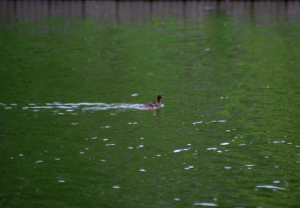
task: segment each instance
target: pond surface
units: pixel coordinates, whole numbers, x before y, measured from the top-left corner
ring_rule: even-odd
[[[0,17],[0,168],[0,207],[121,207],[192,207],[197,206],[242,207],[298,207],[300,203],[300,118],[300,69],[300,43],[299,2],[220,2],[159,2],[37,1],[33,6],[32,1],[1,1],[0,8],[7,8]],[[162,109],[149,110],[141,109],[140,105],[156,99],[159,94],[165,95]]]

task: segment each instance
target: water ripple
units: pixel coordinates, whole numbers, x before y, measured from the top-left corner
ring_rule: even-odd
[[[207,206],[218,206],[218,205],[214,203],[200,202],[195,202],[194,205],[198,205]]]
[[[65,110],[70,112],[76,109],[80,109],[84,111],[95,111],[113,109],[130,109],[147,110],[147,109],[139,107],[143,105],[144,104],[137,104],[117,103],[108,104],[106,103],[90,103],[86,102],[76,103],[66,103],[55,102],[51,103],[47,103],[41,105],[33,103],[27,104],[30,106],[23,106],[22,109],[25,110],[29,110],[48,109],[56,109]],[[12,107],[5,107],[5,109],[12,109]],[[2,104],[2,106],[6,106],[6,104]],[[133,122],[133,124],[138,124],[135,122]]]
[[[285,188],[275,186],[271,185],[258,185],[255,187],[260,188],[266,188],[273,189],[286,190]]]

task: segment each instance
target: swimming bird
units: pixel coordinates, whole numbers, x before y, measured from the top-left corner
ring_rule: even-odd
[[[160,100],[162,100],[160,99],[166,96],[160,95],[159,94],[157,98],[158,102],[152,101],[149,103],[147,103],[139,107],[151,109],[157,108],[160,108],[162,104]]]

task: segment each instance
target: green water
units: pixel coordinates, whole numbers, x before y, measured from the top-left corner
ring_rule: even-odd
[[[299,63],[300,57],[299,22],[291,18],[280,22],[275,16],[256,17],[256,21],[228,16],[224,11],[208,12],[201,20],[151,16],[125,23],[96,20],[92,18],[72,19],[45,17],[35,22],[24,21],[0,24],[0,175],[0,207],[189,207],[198,206],[241,207],[298,207],[300,190],[299,91]],[[162,109],[154,110],[140,110],[139,105],[156,99],[158,94],[164,94]],[[259,24],[259,20],[270,20],[271,24]]]

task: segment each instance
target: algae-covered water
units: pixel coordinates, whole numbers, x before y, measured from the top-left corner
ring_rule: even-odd
[[[0,22],[0,207],[183,207],[206,206],[233,207],[298,207],[300,203],[300,122],[299,118],[300,72],[299,68],[300,52],[298,3],[223,2],[165,2],[39,1],[33,6],[31,1],[2,1],[2,13]],[[159,94],[165,95],[162,109],[144,110],[138,106],[156,99]]]

